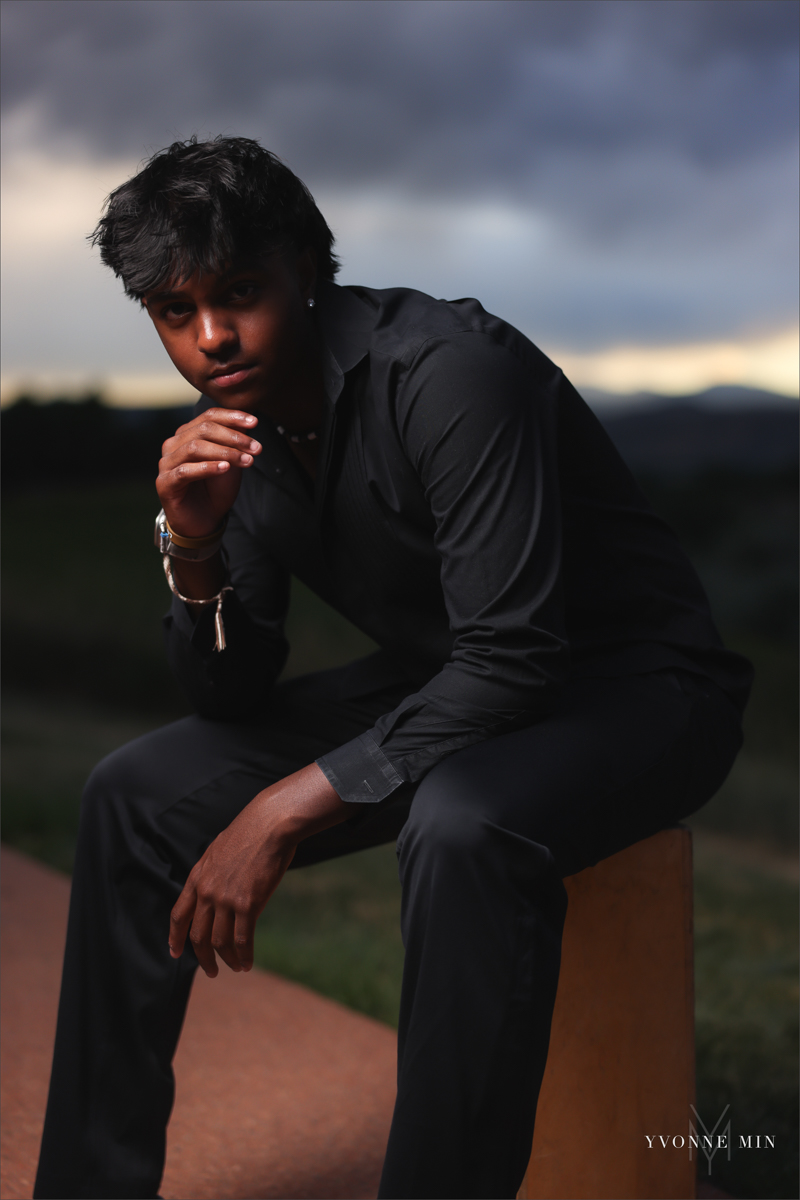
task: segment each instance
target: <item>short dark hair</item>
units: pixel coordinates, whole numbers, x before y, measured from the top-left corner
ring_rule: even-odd
[[[136,175],[113,191],[107,199],[102,216],[89,240],[100,249],[102,261],[122,279],[126,294],[140,302],[147,293],[170,282],[184,282],[196,271],[217,273],[245,258],[257,259],[292,246],[299,252],[311,246],[316,253],[318,275],[331,281],[340,266],[332,250],[335,239],[306,186],[280,159],[253,139],[221,136],[200,143],[196,137],[175,143],[153,155]]]

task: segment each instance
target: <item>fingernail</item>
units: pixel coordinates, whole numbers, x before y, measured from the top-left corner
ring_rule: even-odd
[[[218,464],[218,471],[227,471],[229,467],[228,461],[220,461]]]
[[[248,465],[252,463],[253,459],[251,455],[245,453],[241,455],[241,465]]]
[[[254,452],[258,452],[261,448],[260,444],[255,441],[250,441],[250,449]]]
[[[256,418],[250,415],[246,415],[244,419],[245,419],[246,423],[251,424],[255,423]]]

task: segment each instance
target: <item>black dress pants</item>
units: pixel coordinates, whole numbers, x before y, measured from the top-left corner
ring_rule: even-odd
[[[381,1184],[382,1198],[515,1197],[527,1166],[557,984],[567,895],[561,879],[687,816],[708,800],[725,778],[741,742],[739,715],[724,694],[701,677],[679,671],[577,682],[568,687],[556,712],[531,727],[459,751],[436,766],[416,788],[406,786],[347,822],[301,843],[292,868],[395,839],[402,885],[402,930],[406,953],[399,1031],[398,1094]],[[35,1197],[155,1197],[160,1182],[174,1089],[171,1064],[197,964],[190,947],[177,962],[167,952],[169,914],[191,868],[213,839],[260,789],[363,731],[402,697],[395,684],[358,694],[358,670],[343,667],[278,686],[270,710],[248,723],[234,724],[189,717],[145,736],[109,756],[92,773],[85,793],[74,876],[54,1060]]]

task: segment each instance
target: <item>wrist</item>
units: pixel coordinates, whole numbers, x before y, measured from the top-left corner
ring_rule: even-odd
[[[172,565],[173,577],[180,591],[192,602],[203,600],[216,594],[227,580],[227,574],[221,551],[217,550],[211,557],[198,561],[172,557]]]
[[[185,523],[180,522],[174,523],[165,515],[165,523],[172,539],[179,544],[193,547],[199,544],[207,544],[222,536],[225,530],[228,518],[226,514],[211,530],[194,527],[190,530],[184,527]]]
[[[255,797],[253,803],[261,808],[266,825],[266,838],[282,847],[293,848],[305,838],[341,822],[352,816],[355,806],[342,801],[316,764],[310,765],[264,790]]]
[[[211,557],[219,551],[228,520],[227,513],[215,530],[201,535],[188,536],[176,530],[170,523],[163,507],[156,518],[154,537],[155,544],[162,554],[192,562],[201,562]]]

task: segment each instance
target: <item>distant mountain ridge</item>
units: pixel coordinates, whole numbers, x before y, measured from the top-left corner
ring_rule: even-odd
[[[699,407],[706,409],[777,408],[790,409],[798,407],[798,398],[767,390],[735,385],[719,385],[697,392],[674,395],[644,391],[633,393],[616,393],[590,387],[579,387],[578,391],[596,412],[605,414],[638,411],[675,405]]]
[[[689,474],[712,468],[725,468],[760,472],[785,469],[797,465],[800,434],[800,407],[797,402],[773,393],[744,388],[718,387],[698,394],[681,397],[645,395],[623,403],[622,399],[584,389],[583,393],[632,471]]]

